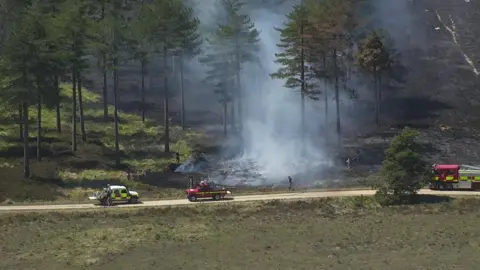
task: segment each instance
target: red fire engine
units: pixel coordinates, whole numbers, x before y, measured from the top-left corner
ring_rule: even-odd
[[[430,182],[430,189],[443,189],[447,190],[460,189],[471,189],[476,190],[480,189],[480,166],[463,165],[453,164],[435,164],[432,166],[433,174],[434,174],[433,178]]]

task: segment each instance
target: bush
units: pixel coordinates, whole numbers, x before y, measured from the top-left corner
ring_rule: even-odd
[[[422,186],[424,181],[428,176],[428,172],[426,164],[421,158],[420,153],[420,145],[416,142],[417,132],[407,127],[397,136],[393,139],[390,146],[385,152],[385,158],[382,164],[381,178],[376,195],[377,200],[381,204],[389,204],[406,203],[411,202],[412,197],[416,195],[418,191]]]

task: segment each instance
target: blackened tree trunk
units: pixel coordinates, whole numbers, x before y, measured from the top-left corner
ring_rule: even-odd
[[[61,133],[62,132],[61,121],[61,110],[60,106],[61,102],[61,96],[59,84],[59,80],[58,76],[55,76],[54,81],[54,85],[56,93],[56,126],[57,132]]]
[[[337,137],[337,141],[340,146],[341,143],[341,129],[340,110],[339,89],[339,78],[337,60],[337,51],[335,48],[333,51],[334,75],[335,79],[335,92],[336,112],[336,125]]]
[[[305,145],[306,128],[305,121],[305,96],[306,92],[305,75],[305,64],[304,47],[303,28],[304,28],[302,23],[300,31],[302,32],[300,33],[301,37],[301,54],[300,59],[301,63],[301,72],[300,76],[301,84],[301,121],[302,145],[302,149],[301,150],[302,156],[305,155],[305,150],[306,152]]]
[[[103,75],[103,102],[104,116],[104,120],[107,121],[108,119],[108,89],[107,64],[107,60],[106,55],[103,55],[102,57],[103,65],[102,69]]]
[[[118,62],[116,52],[116,48],[114,49],[113,64],[113,85],[114,117],[114,124],[115,150],[115,164],[118,169],[120,166],[119,139],[119,132],[118,105],[118,81],[117,68]]]
[[[41,161],[42,160],[41,151],[42,128],[42,98],[41,91],[37,89],[37,101],[36,99],[37,107],[37,128],[36,126],[37,131],[36,146],[37,161]]]
[[[228,115],[227,111],[228,109],[228,102],[227,98],[226,89],[224,89],[223,94],[222,102],[223,108],[223,132],[225,137],[227,137],[227,133]]]
[[[29,119],[28,111],[29,107],[28,101],[23,101],[22,103],[23,119],[23,146],[24,150],[23,157],[23,167],[24,177],[26,178],[30,177],[29,155],[29,127],[28,123]]]
[[[181,89],[181,125],[182,129],[185,129],[185,105],[184,86],[184,65],[183,60],[184,62],[183,51],[180,56],[180,71]]]
[[[376,67],[373,67],[373,71],[372,71],[374,82],[374,108],[375,118],[374,120],[376,125],[378,126],[379,124],[379,99],[378,80],[378,72],[376,71]]]
[[[170,146],[169,127],[169,99],[168,82],[167,67],[168,69],[167,60],[168,51],[166,46],[164,46],[163,50],[164,64],[163,62],[164,76],[164,151],[166,152],[170,152]]]
[[[77,99],[76,95],[77,91],[76,90],[77,84],[77,80],[76,67],[74,67],[72,71],[72,121],[72,147],[72,151],[77,151]]]
[[[141,112],[142,122],[145,122],[145,114],[146,116],[145,107],[145,84],[146,68],[147,64],[145,60],[142,60],[141,63]]]
[[[324,79],[324,104],[325,108],[324,117],[325,117],[324,121],[325,121],[324,125],[325,137],[327,134],[329,129],[328,128],[329,115],[328,96],[328,79],[326,76]],[[323,54],[323,68],[325,72],[327,69],[326,56],[327,55]]]
[[[85,127],[84,114],[83,105],[82,86],[82,80],[80,76],[78,78],[78,99],[80,118],[80,125],[82,137],[82,141],[85,142],[86,142],[86,134]]]
[[[18,112],[19,116],[18,115],[19,132],[19,136],[20,140],[23,140],[23,128],[24,124],[23,119],[23,104],[21,103],[18,108]]]
[[[235,132],[235,103],[233,98],[230,102],[230,118],[231,124],[230,122],[231,130],[231,131]]]

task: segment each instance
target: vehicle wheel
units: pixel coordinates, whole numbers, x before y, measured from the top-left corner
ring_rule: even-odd
[[[449,190],[453,190],[454,189],[453,184],[454,183],[448,183],[447,186],[448,191]]]
[[[129,203],[131,204],[135,204],[138,203],[138,197],[132,197],[129,199]]]
[[[220,195],[216,194],[212,197],[214,201],[215,200],[218,200],[222,197]]]
[[[188,198],[189,201],[193,202],[197,201],[197,197],[194,195],[190,195]]]

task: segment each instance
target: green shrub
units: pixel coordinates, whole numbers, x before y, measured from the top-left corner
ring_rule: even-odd
[[[417,132],[407,127],[397,136],[393,139],[390,146],[385,153],[385,158],[382,164],[381,178],[376,195],[377,200],[381,204],[389,204],[406,203],[411,201],[421,187],[428,174],[426,163],[421,158],[420,152],[421,148],[420,144],[416,141],[418,134]]]

